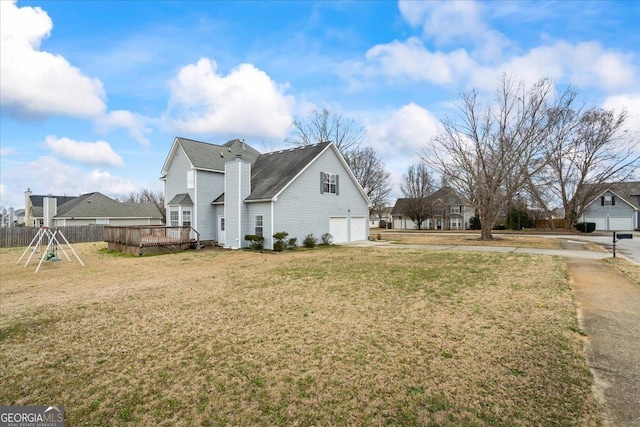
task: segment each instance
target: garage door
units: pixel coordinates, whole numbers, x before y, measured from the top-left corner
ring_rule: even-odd
[[[351,217],[351,241],[359,241],[366,240],[366,222],[365,217]]]
[[[622,230],[624,231],[633,230],[633,218],[626,217],[622,218],[610,217],[610,230]]]
[[[344,243],[348,241],[348,226],[347,217],[330,217],[329,231],[333,238],[333,243]]]

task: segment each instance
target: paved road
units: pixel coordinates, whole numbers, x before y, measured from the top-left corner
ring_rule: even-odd
[[[623,232],[626,233],[631,233],[634,237],[631,239],[625,239],[619,240],[616,244],[616,256],[623,256],[637,263],[640,263],[640,232]],[[613,240],[613,232],[598,232],[598,233],[573,236],[560,236],[564,239],[571,240],[584,240],[596,243],[602,246],[610,252],[612,252]]]

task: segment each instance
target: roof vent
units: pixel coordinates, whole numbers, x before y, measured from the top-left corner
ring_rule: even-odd
[[[242,155],[240,154],[236,154],[235,157],[237,160],[242,159]]]
[[[222,157],[224,157],[224,153],[222,150],[220,153],[221,158]]]

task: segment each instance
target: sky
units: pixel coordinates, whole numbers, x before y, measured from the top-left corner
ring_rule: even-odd
[[[391,174],[394,199],[401,196],[399,182],[409,165],[419,162],[419,152],[436,133],[439,121],[453,114],[461,93],[474,88],[490,98],[502,73],[508,73],[530,84],[543,77],[552,78],[558,87],[576,86],[586,104],[629,113],[628,129],[640,132],[640,1],[459,2],[381,1],[75,1],[0,1],[0,207],[24,208],[24,192],[29,188],[36,194],[75,195],[96,191],[115,198],[146,188],[161,192],[160,171],[176,135],[217,144],[239,137],[262,153],[283,148],[294,119],[305,119],[315,109],[326,108],[353,120],[366,128],[365,145],[374,148]]]

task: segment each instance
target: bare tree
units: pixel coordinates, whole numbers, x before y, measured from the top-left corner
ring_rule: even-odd
[[[371,211],[379,211],[384,208],[389,199],[389,195],[392,189],[390,181],[390,174],[386,169],[383,162],[378,158],[374,149],[370,147],[362,148],[358,147],[346,153],[344,157],[355,176],[369,198],[372,204]]]
[[[323,107],[321,110],[314,110],[308,118],[303,120],[294,120],[293,124],[294,128],[292,134],[284,140],[286,144],[297,146],[305,146],[332,140],[343,156],[350,150],[358,147],[364,139],[365,134],[365,130],[364,126],[359,125],[352,119],[331,111]]]
[[[427,202],[427,198],[435,189],[433,176],[425,163],[418,163],[408,167],[407,172],[402,176],[401,185],[401,190],[406,199],[406,207],[405,214],[409,216],[419,229],[421,229],[423,221],[431,216],[430,207]]]
[[[492,240],[492,229],[500,214],[504,212],[505,202],[511,199],[524,185],[530,175],[545,165],[540,161],[544,144],[552,121],[547,112],[554,90],[552,83],[545,78],[527,89],[522,82],[504,74],[498,85],[493,105],[488,107],[483,106],[475,89],[461,95],[462,101],[458,106],[458,117],[454,120],[447,118],[442,120],[440,132],[423,151],[421,157],[453,185],[466,194],[475,206],[481,220],[481,240]]]
[[[534,193],[537,197],[537,201],[544,206],[548,206],[549,201],[559,201],[564,209],[566,227],[570,229],[583,212],[586,205],[603,191],[606,183],[624,181],[633,175],[640,167],[640,156],[633,151],[638,145],[638,138],[623,129],[628,116],[626,112],[618,113],[598,108],[591,108],[583,112],[568,108],[556,115],[562,118],[556,124],[545,149],[546,159],[546,167],[533,179]]]
[[[155,204],[161,213],[164,219],[166,217],[166,213],[164,193],[159,191],[155,192],[147,188],[143,188],[142,190],[129,193],[128,195],[120,199],[122,202],[129,203],[151,203]]]

